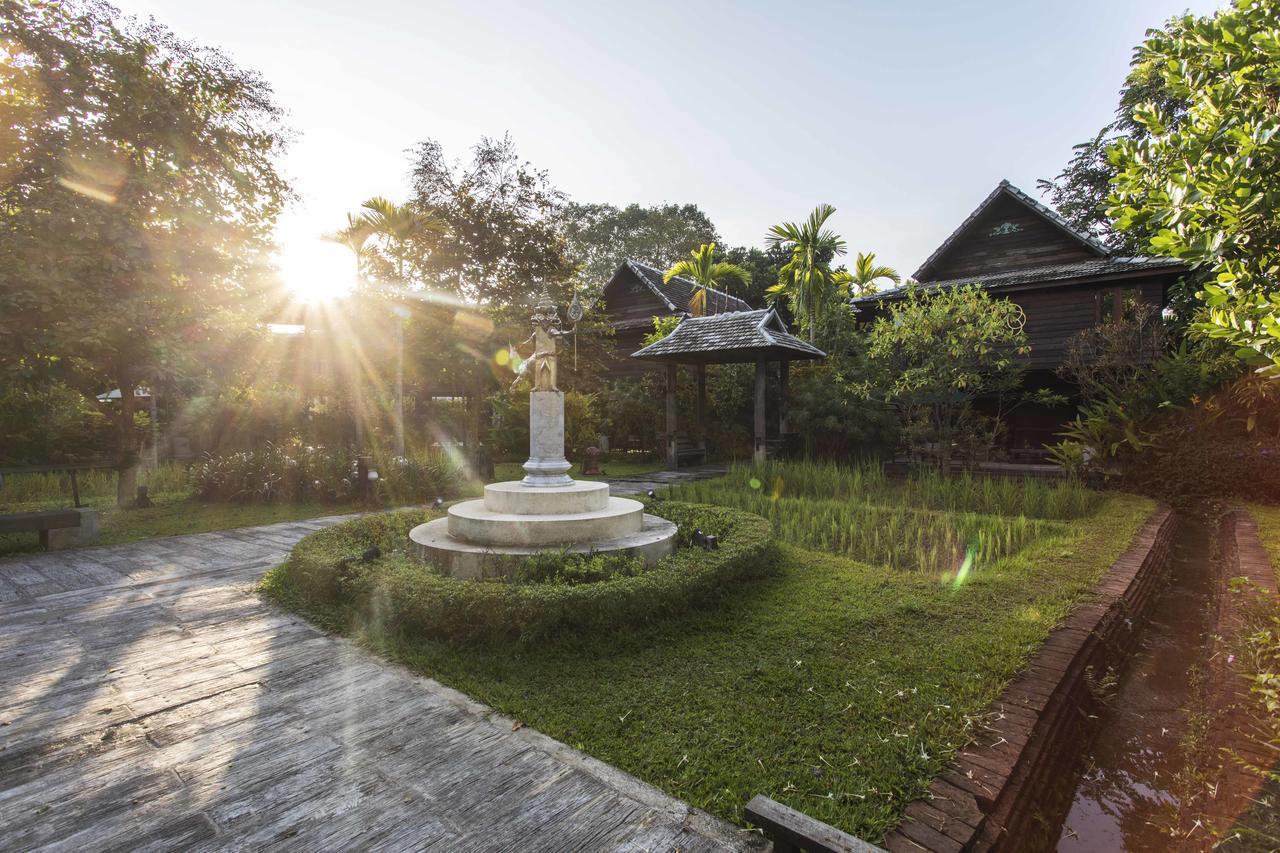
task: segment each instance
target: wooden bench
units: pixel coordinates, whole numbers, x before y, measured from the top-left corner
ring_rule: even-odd
[[[39,533],[41,545],[46,550],[55,549],[75,544],[87,544],[97,538],[97,514],[93,509],[75,508],[71,509],[0,514],[0,534],[34,532]],[[67,535],[58,535],[63,531],[75,531]]]
[[[762,795],[757,795],[745,806],[744,815],[747,822],[761,829],[766,838],[772,841],[774,853],[797,853],[802,850],[808,853],[885,853],[882,849],[866,842]]]

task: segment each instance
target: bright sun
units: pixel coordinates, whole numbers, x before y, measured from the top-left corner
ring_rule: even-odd
[[[286,243],[279,252],[278,261],[282,280],[298,299],[305,302],[319,302],[342,296],[350,292],[354,286],[356,273],[355,262],[350,250],[338,244],[317,238],[310,240],[305,239]]]

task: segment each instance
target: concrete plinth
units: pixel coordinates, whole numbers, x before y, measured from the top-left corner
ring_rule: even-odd
[[[543,487],[531,487],[519,481],[488,484],[484,489],[484,506],[493,512],[526,515],[550,514],[554,515],[596,511],[606,508],[611,491],[607,483],[576,481],[567,486]]]
[[[416,526],[410,533],[410,551],[418,558],[432,563],[445,575],[465,579],[478,579],[497,576],[503,569],[503,564],[511,560],[530,556],[545,548],[530,546],[486,546],[457,539],[449,534],[447,517]],[[676,524],[665,519],[645,514],[638,532],[612,539],[574,544],[565,549],[572,553],[625,554],[638,557],[651,567],[675,550]]]
[[[533,391],[530,395],[530,458],[522,467],[527,473],[522,482],[529,487],[547,487],[568,486],[574,482],[568,475],[571,465],[564,457],[564,393],[559,391]]]
[[[448,512],[447,527],[449,534],[456,539],[480,545],[529,546],[549,547],[614,539],[637,533],[642,527],[643,505],[637,501],[624,498],[609,498],[602,509],[574,513],[536,515],[496,512],[488,508],[482,500],[467,501],[451,507]]]
[[[60,528],[53,529],[43,532],[42,541],[47,550],[58,550],[94,544],[97,540],[99,535],[98,514],[95,509],[81,507],[74,510],[79,516],[80,522],[78,527]]]

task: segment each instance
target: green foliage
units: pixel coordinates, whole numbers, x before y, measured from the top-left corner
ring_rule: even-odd
[[[507,582],[523,584],[555,584],[570,585],[601,582],[617,577],[630,577],[638,575],[645,571],[645,564],[640,558],[626,555],[592,554],[577,554],[564,551],[543,551],[517,562],[510,573],[504,578]]]
[[[689,313],[696,317],[708,314],[707,289],[712,288],[728,293],[731,282],[743,288],[750,286],[750,271],[731,263],[714,259],[716,246],[713,242],[703,244],[691,251],[690,256],[677,262],[665,271],[664,283],[676,277],[686,277],[700,285],[687,306]]]
[[[706,214],[693,204],[667,204],[645,207],[633,203],[622,209],[610,204],[587,204],[570,202],[559,212],[559,222],[567,244],[570,261],[578,267],[577,276],[583,290],[591,294],[598,293],[624,259],[632,259],[658,269],[665,269],[699,245],[719,242],[716,229]]]
[[[563,293],[573,269],[557,227],[557,217],[565,202],[564,196],[551,182],[546,172],[519,158],[509,135],[499,139],[483,138],[473,147],[471,163],[462,166],[449,160],[439,142],[429,139],[415,146],[412,169],[413,205],[418,211],[429,212],[443,224],[449,238],[423,242],[428,250],[406,260],[420,268],[414,275],[472,301],[501,306],[522,306],[536,293],[530,282],[541,281]]]
[[[1133,78],[1156,78],[1186,112],[1172,113],[1166,104],[1150,101],[1136,104],[1132,119],[1147,131],[1144,139],[1118,139],[1109,154],[1117,170],[1108,212],[1118,229],[1146,234],[1148,251],[1180,259],[1213,275],[1198,294],[1207,308],[1207,318],[1195,328],[1210,337],[1228,342],[1247,363],[1280,375],[1280,112],[1276,107],[1280,75],[1280,9],[1270,0],[1236,0],[1231,7],[1203,17],[1187,14],[1170,20],[1163,28],[1151,30],[1135,55]]]
[[[208,456],[191,468],[190,476],[194,494],[200,501],[246,503],[348,502],[357,497],[354,454],[317,447],[268,445],[260,450],[238,452],[221,456]],[[419,502],[456,493],[461,485],[462,473],[457,463],[442,451],[409,458],[378,454],[371,457],[371,467],[379,476],[370,489],[371,500],[392,503]]]
[[[364,626],[396,636],[437,638],[457,642],[532,642],[567,633],[605,634],[717,602],[728,586],[769,573],[775,564],[776,552],[770,527],[763,519],[735,510],[662,501],[650,509],[677,523],[684,546],[694,527],[721,537],[718,551],[683,547],[649,571],[636,574],[615,571],[610,577],[589,583],[510,583],[462,580],[441,575],[402,553],[409,529],[430,517],[419,510],[364,517],[315,533],[295,545],[288,560],[264,580],[264,590],[282,600],[314,608],[338,608],[345,626]],[[377,544],[385,556],[369,564],[342,559]]]
[[[915,471],[903,478],[889,478],[879,464],[849,464],[805,461],[732,466],[726,476],[716,480],[675,486],[672,493],[693,500],[698,494],[707,499],[714,493],[719,501],[733,506],[740,500],[764,496],[770,499],[801,498],[874,507],[900,506],[945,512],[1024,517],[1051,520],[1074,520],[1092,515],[1101,503],[1102,495],[1072,481],[1023,478],[980,477],[967,474],[946,475],[929,470]]]
[[[60,383],[53,383],[43,388],[20,385],[16,383],[0,391],[0,467],[47,464],[65,460],[102,458],[112,447],[111,426],[101,408],[82,394]]]
[[[511,395],[500,392],[490,398],[492,421],[490,432],[490,445],[496,458],[524,461],[529,456],[529,398],[527,394]],[[597,444],[605,424],[601,394],[566,391],[564,397],[565,425],[565,448],[567,456],[572,459],[581,459],[587,448]]]
[[[236,67],[223,54],[181,40],[158,24],[121,23],[114,8],[97,2],[49,3],[22,0],[5,5],[5,62],[0,63],[0,102],[12,144],[1,147],[0,232],[0,368],[28,376],[47,370],[90,396],[115,387],[126,391],[117,419],[122,469],[130,470],[136,458],[133,389],[137,383],[166,388],[206,374],[229,353],[245,347],[267,287],[267,255],[271,229],[290,192],[274,166],[286,139],[268,86],[255,74]],[[121,477],[120,498],[132,498],[131,477]]]
[[[941,466],[948,466],[955,446],[966,443],[966,437],[984,453],[994,446],[1008,411],[1026,399],[1023,383],[1030,347],[1023,329],[1025,318],[1020,307],[1006,299],[993,298],[979,283],[938,291],[908,290],[906,297],[890,303],[888,315],[878,318],[870,327],[866,352],[871,375],[857,382],[864,394],[894,407],[900,415],[905,443],[919,456],[932,451]],[[996,400],[996,414],[988,419],[977,415],[971,403],[982,396]]]
[[[848,276],[839,276],[831,268],[832,259],[846,252],[846,243],[839,235],[826,227],[826,222],[836,211],[830,204],[819,204],[803,223],[786,222],[771,227],[766,236],[767,246],[790,252],[790,257],[780,269],[777,284],[765,290],[770,303],[785,297],[792,315],[802,331],[807,331],[811,342],[815,338],[816,328],[834,303],[839,302],[849,286]]]
[[[854,268],[849,275],[850,296],[857,297],[866,296],[879,291],[879,281],[886,280],[897,286],[901,281],[901,276],[894,268],[884,265],[878,265],[874,262],[876,256],[874,252],[864,254],[860,252],[856,256]]]

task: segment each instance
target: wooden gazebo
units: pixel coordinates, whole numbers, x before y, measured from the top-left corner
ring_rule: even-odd
[[[706,397],[705,367],[709,364],[755,363],[753,459],[759,463],[766,459],[766,388],[768,362],[779,362],[779,434],[786,434],[786,426],[790,361],[826,358],[823,351],[789,333],[775,310],[765,309],[686,318],[666,337],[632,354],[635,359],[660,362],[667,364],[665,449],[668,467],[677,468],[680,452],[677,436],[676,389],[678,365],[686,364],[696,367],[697,385],[696,417],[700,434],[705,435]]]

